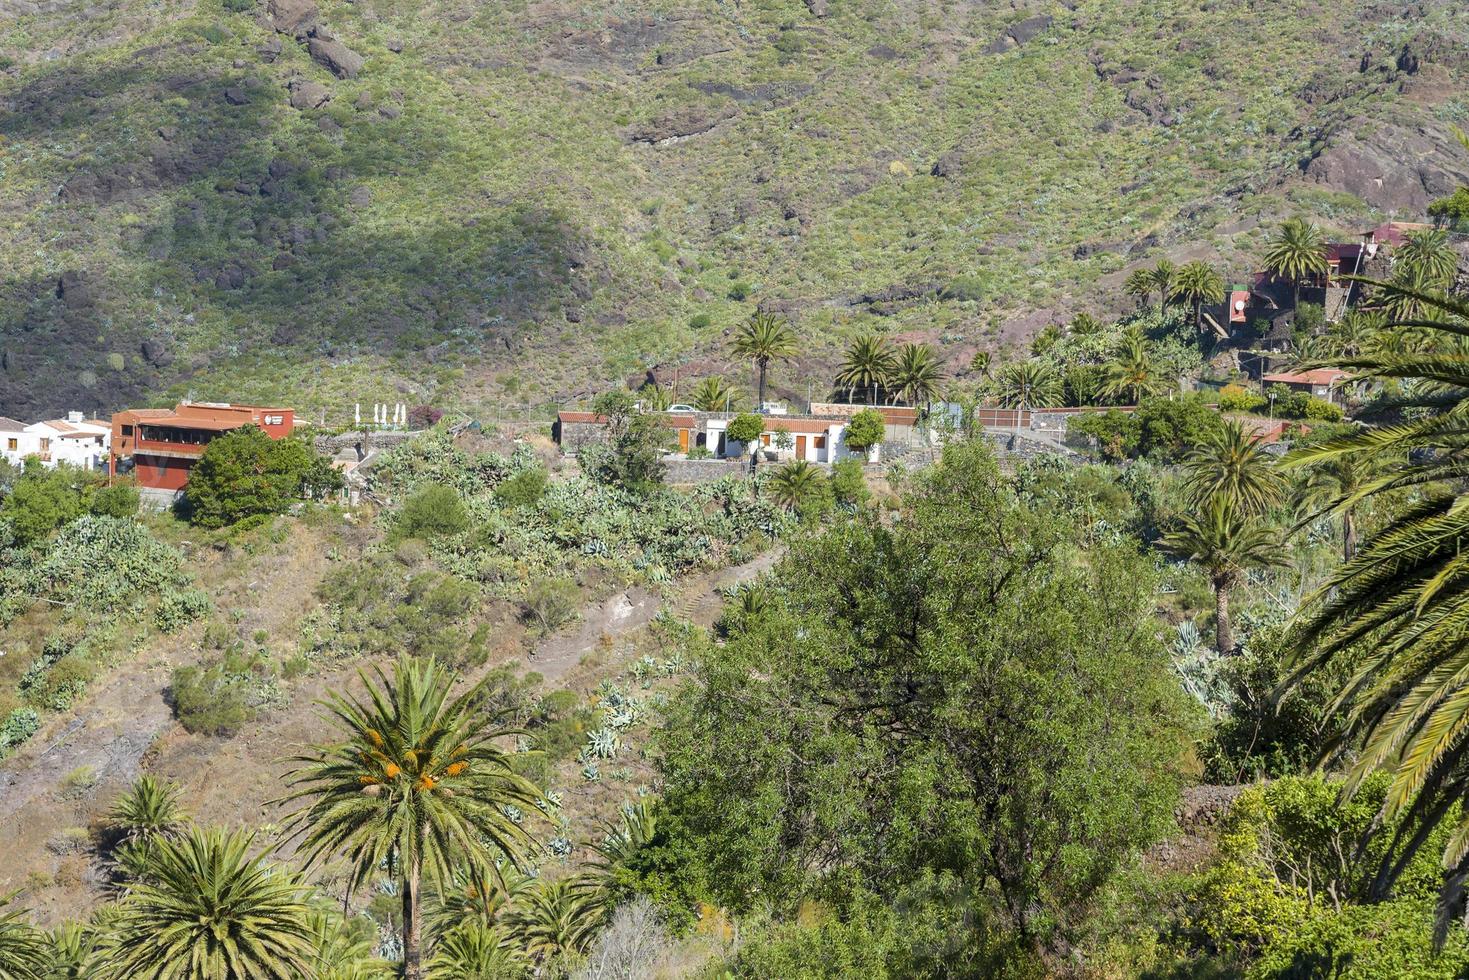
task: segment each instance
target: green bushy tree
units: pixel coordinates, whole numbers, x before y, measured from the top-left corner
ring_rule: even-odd
[[[191,472],[185,494],[188,516],[193,523],[210,528],[226,527],[251,516],[283,513],[295,500],[307,495],[316,496],[341,487],[343,481],[339,473],[307,444],[298,439],[272,439],[256,426],[244,426],[212,440]]]
[[[1166,665],[1152,621],[1150,565],[1126,545],[1085,545],[1080,527],[1015,495],[981,443],[957,443],[907,500],[902,520],[892,527],[864,518],[792,547],[760,616],[744,618],[726,646],[709,651],[660,736],[671,826],[683,829],[701,875],[722,900],[744,908],[758,900],[787,902],[836,881],[858,882],[884,896],[926,870],[956,869],[990,916],[1028,949],[1051,946],[1083,920],[1090,900],[1120,864],[1170,827],[1189,707]]]

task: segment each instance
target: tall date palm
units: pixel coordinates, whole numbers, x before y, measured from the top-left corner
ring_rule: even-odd
[[[348,889],[354,891],[381,867],[393,867],[402,878],[404,973],[408,980],[422,980],[423,879],[426,872],[441,884],[450,880],[455,864],[465,863],[490,873],[500,858],[521,864],[530,836],[510,815],[511,807],[539,808],[542,794],[516,771],[498,741],[517,732],[500,726],[484,682],[451,699],[452,678],[432,660],[403,657],[398,660],[391,678],[375,668],[376,684],[363,672],[366,700],[333,692],[323,704],[345,739],[292,759],[299,765],[286,777],[292,791],[284,801],[307,801],[290,819],[291,838],[298,838],[308,866],[336,853],[347,856],[353,867]]]
[[[895,361],[894,355],[885,338],[871,333],[858,338],[848,347],[836,380],[838,385],[847,389],[849,399],[856,390],[867,394],[869,404],[875,404],[877,388],[886,388],[894,371]]]
[[[757,408],[765,404],[767,373],[771,363],[788,359],[796,353],[796,343],[794,333],[788,321],[774,314],[758,312],[751,315],[736,333],[733,343],[733,349],[736,354],[754,362],[758,371]]]
[[[1469,457],[1469,301],[1439,293],[1412,291],[1408,298],[1426,307],[1428,317],[1387,324],[1386,331],[1421,330],[1428,342],[1395,352],[1389,345],[1333,362],[1366,382],[1401,383],[1402,421],[1303,448],[1286,459],[1287,466],[1317,466],[1343,457],[1381,465],[1381,475],[1338,493],[1331,509],[1341,514],[1365,501],[1403,493],[1411,498],[1329,578],[1303,611],[1294,634],[1294,684],[1350,656],[1356,666],[1337,694],[1336,708],[1345,713],[1351,747],[1360,747],[1349,763],[1348,793],[1370,774],[1383,769],[1393,776],[1384,804],[1384,821],[1405,817],[1409,830],[1397,840],[1402,857],[1379,875],[1374,890],[1383,895],[1409,857],[1427,841],[1429,831],[1469,798],[1469,627],[1469,496],[1465,493]],[[1440,894],[1441,920],[1463,900],[1469,876],[1469,807],[1458,812],[1441,859],[1448,873]],[[1403,289],[1375,281],[1369,284],[1392,293]]]
[[[1183,486],[1192,507],[1199,510],[1215,495],[1225,495],[1246,514],[1262,514],[1281,501],[1284,485],[1272,459],[1266,452],[1263,434],[1248,432],[1238,420],[1226,419],[1220,427],[1185,457]]]
[[[1315,225],[1298,218],[1291,218],[1283,223],[1277,235],[1270,242],[1264,256],[1267,269],[1292,282],[1294,306],[1299,308],[1301,281],[1307,277],[1326,273],[1329,269],[1325,242],[1320,231]]]

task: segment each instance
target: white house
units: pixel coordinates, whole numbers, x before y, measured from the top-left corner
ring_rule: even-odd
[[[21,463],[28,457],[35,456],[47,467],[66,464],[92,470],[105,469],[109,459],[111,428],[108,423],[86,419],[81,412],[70,412],[66,419],[49,420],[18,427],[18,431],[0,431],[5,458],[13,463]],[[0,426],[11,424],[11,420],[5,420]]]
[[[761,445],[775,451],[781,442],[780,432],[790,433],[791,443],[790,449],[780,451],[781,458],[819,463],[831,463],[850,458],[876,462],[879,448],[875,446],[865,453],[847,448],[844,437],[848,419],[777,416],[764,416],[765,428],[760,437]],[[748,453],[748,445],[727,438],[726,431],[731,418],[710,418],[706,424],[707,444],[715,454],[727,458],[738,458]]]
[[[0,416],[0,456],[13,465],[19,465],[25,456],[35,452],[29,435],[25,433],[25,424],[7,417]]]

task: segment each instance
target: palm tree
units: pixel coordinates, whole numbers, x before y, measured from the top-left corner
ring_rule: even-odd
[[[1181,515],[1174,530],[1164,536],[1159,543],[1163,549],[1193,562],[1205,572],[1215,593],[1216,611],[1216,647],[1221,654],[1232,654],[1236,648],[1230,615],[1231,592],[1244,578],[1249,568],[1284,564],[1283,545],[1279,535],[1256,516],[1246,511],[1227,495],[1219,494],[1210,498],[1197,513]]]
[[[799,511],[821,491],[824,479],[818,467],[805,460],[797,460],[782,465],[771,476],[769,485],[772,499],[787,511]]]
[[[554,882],[540,881],[517,901],[507,917],[510,932],[515,942],[540,965],[570,954],[583,952],[590,943],[603,919],[603,911],[599,903],[593,900],[585,882],[577,878],[564,878]]]
[[[939,393],[939,384],[944,376],[932,349],[927,345],[909,343],[901,346],[898,350],[891,377],[892,383],[902,398],[915,407],[921,402],[930,403]]]
[[[673,402],[671,391],[666,387],[650,381],[642,385],[638,392],[643,411],[658,412],[666,411]]]
[[[370,938],[354,933],[342,915],[332,908],[318,906],[313,908],[307,925],[311,936],[313,954],[306,976],[318,980],[387,980],[398,972],[385,961],[375,956],[373,943]]]
[[[116,980],[245,980],[305,973],[313,952],[306,887],[298,875],[267,865],[261,857],[249,858],[254,835],[195,828],[179,838],[155,838],[150,854],[150,871],[143,882],[135,885],[120,903],[100,975]]]
[[[1000,404],[1005,407],[1029,407],[1058,405],[1062,400],[1063,390],[1062,379],[1048,363],[1037,360],[1026,360],[1005,365],[994,380],[994,387]]]
[[[868,393],[870,406],[876,402],[877,388],[887,386],[895,367],[894,355],[885,338],[871,333],[858,338],[848,349],[836,379],[838,385],[847,389],[850,400],[853,391],[862,390]]]
[[[1144,306],[1155,287],[1155,285],[1151,271],[1143,268],[1138,268],[1129,274],[1123,285],[1123,290],[1125,294],[1136,299],[1139,306]]]
[[[970,362],[970,370],[985,380],[989,377],[993,359],[992,352],[980,350],[973,355]]]
[[[45,976],[46,980],[87,980],[97,975],[101,968],[102,938],[97,929],[73,922],[68,922],[51,930],[46,936],[50,949],[50,967]],[[0,979],[6,976],[3,965],[0,966]],[[4,957],[0,956],[1,965]]]
[[[1329,267],[1324,239],[1316,226],[1299,218],[1291,218],[1283,223],[1279,232],[1270,242],[1264,256],[1266,267],[1275,274],[1293,282],[1293,307],[1300,308],[1300,281],[1309,276],[1327,273]]]
[[[171,836],[183,828],[190,819],[178,801],[179,791],[174,784],[143,774],[129,790],[117,798],[109,812],[109,826],[124,842],[159,836]]]
[[[1459,344],[1469,332],[1469,300],[1426,292],[1415,297],[1431,311],[1434,318],[1388,326],[1421,328],[1440,350],[1368,353],[1334,362],[1367,381],[1405,382],[1399,402],[1406,411],[1397,424],[1363,430],[1291,453],[1286,465],[1311,466],[1342,457],[1372,458],[1383,473],[1335,500],[1334,511],[1404,491],[1411,499],[1334,572],[1304,610],[1295,633],[1293,685],[1350,655],[1352,667],[1335,700],[1348,719],[1347,744],[1359,753],[1350,761],[1346,790],[1351,794],[1370,773],[1384,769],[1392,774],[1381,822],[1405,818],[1408,827],[1398,839],[1402,857],[1378,876],[1373,892],[1383,895],[1432,830],[1469,796],[1469,772],[1463,764],[1469,746],[1462,734],[1469,693],[1469,644],[1465,643],[1466,606],[1469,602],[1469,511],[1464,494],[1468,437],[1462,418],[1469,405],[1469,356]],[[1446,873],[1440,893],[1440,916],[1461,907],[1469,868],[1469,809],[1461,809],[1441,859]]]
[[[1129,399],[1131,404],[1138,404],[1146,397],[1164,391],[1170,386],[1170,382],[1161,376],[1147,348],[1146,341],[1138,334],[1130,333],[1124,336],[1123,347],[1116,360],[1107,366],[1101,392],[1105,397]]]
[[[1433,291],[1444,291],[1453,285],[1458,265],[1458,256],[1449,240],[1448,232],[1441,229],[1426,229],[1406,233],[1403,245],[1398,248],[1394,255],[1394,278],[1400,269],[1407,273],[1409,281],[1416,281],[1422,289]]]
[[[755,363],[758,370],[758,406],[762,408],[765,403],[766,385],[768,367],[772,362],[786,360],[793,356],[796,350],[795,336],[788,321],[773,314],[756,312],[739,329],[732,344],[734,353]]]
[[[1355,357],[1369,346],[1373,338],[1385,325],[1386,319],[1379,311],[1369,310],[1359,307],[1350,310],[1330,328],[1330,332],[1327,337],[1332,349],[1333,356]]]
[[[46,980],[51,960],[51,952],[44,935],[26,920],[24,909],[5,910],[14,896],[2,896],[0,900],[0,980]]]
[[[521,954],[507,943],[508,938],[503,930],[470,920],[441,936],[429,965],[430,974],[437,980],[515,980],[529,975],[529,965]]]
[[[369,696],[366,701],[333,692],[323,704],[344,734],[344,741],[293,758],[298,765],[286,778],[293,790],[283,801],[312,801],[290,817],[290,838],[301,837],[300,851],[309,867],[330,855],[345,854],[354,865],[348,891],[355,891],[382,866],[393,867],[402,879],[405,977],[422,980],[422,880],[425,869],[441,884],[450,878],[454,863],[461,862],[489,871],[501,857],[520,864],[530,836],[511,815],[518,807],[540,808],[542,795],[516,771],[498,741],[518,731],[499,727],[495,704],[488,694],[489,677],[451,701],[448,694],[455,678],[439,669],[433,658],[399,658],[391,680],[375,667],[377,685],[359,671]]]
[[[512,866],[504,867],[497,873],[485,873],[463,866],[455,869],[450,881],[442,884],[437,894],[437,901],[428,913],[430,927],[435,934],[440,935],[459,925],[472,920],[487,927],[498,924],[512,901],[536,880],[519,872]]]
[[[698,410],[706,412],[724,412],[736,407],[735,402],[736,396],[733,389],[722,376],[712,376],[700,380],[693,389],[691,395],[692,403]]]
[[[1075,337],[1092,336],[1102,333],[1104,329],[1103,323],[1094,316],[1086,312],[1076,314],[1070,325],[1070,333]]]
[[[1159,293],[1160,298],[1159,307],[1160,314],[1166,312],[1168,301],[1172,293],[1177,270],[1173,262],[1167,259],[1162,259],[1149,274],[1153,286]]]
[[[1212,267],[1201,261],[1192,261],[1179,268],[1172,293],[1173,297],[1185,299],[1193,307],[1195,331],[1202,330],[1202,305],[1223,302],[1225,283],[1222,278]]]
[[[1383,475],[1388,459],[1376,454],[1347,453],[1322,458],[1310,466],[1299,497],[1302,507],[1308,510],[1297,526],[1303,526],[1329,513],[1338,513],[1341,517],[1343,562],[1350,562],[1357,552],[1359,535],[1357,515],[1362,503],[1360,494]],[[1392,465],[1397,465],[1399,461],[1393,458]]]
[[[1202,509],[1212,497],[1221,495],[1226,497],[1246,515],[1261,515],[1281,501],[1284,485],[1271,457],[1266,453],[1263,434],[1249,432],[1236,420],[1226,419],[1220,427],[1209,435],[1205,442],[1191,451],[1184,459],[1185,476],[1182,484],[1190,506],[1196,510]]]

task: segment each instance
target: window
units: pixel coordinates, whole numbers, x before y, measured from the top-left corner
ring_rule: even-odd
[[[133,436],[133,426],[129,424],[126,424],[121,427],[121,433],[122,437],[127,438]]]
[[[43,436],[39,441],[39,446],[41,453],[49,452],[51,447],[51,439]]]
[[[814,447],[817,449],[825,449],[827,444],[826,436],[822,435],[817,435],[814,440]]]
[[[7,438],[7,449],[10,451],[18,451],[18,438]]]

